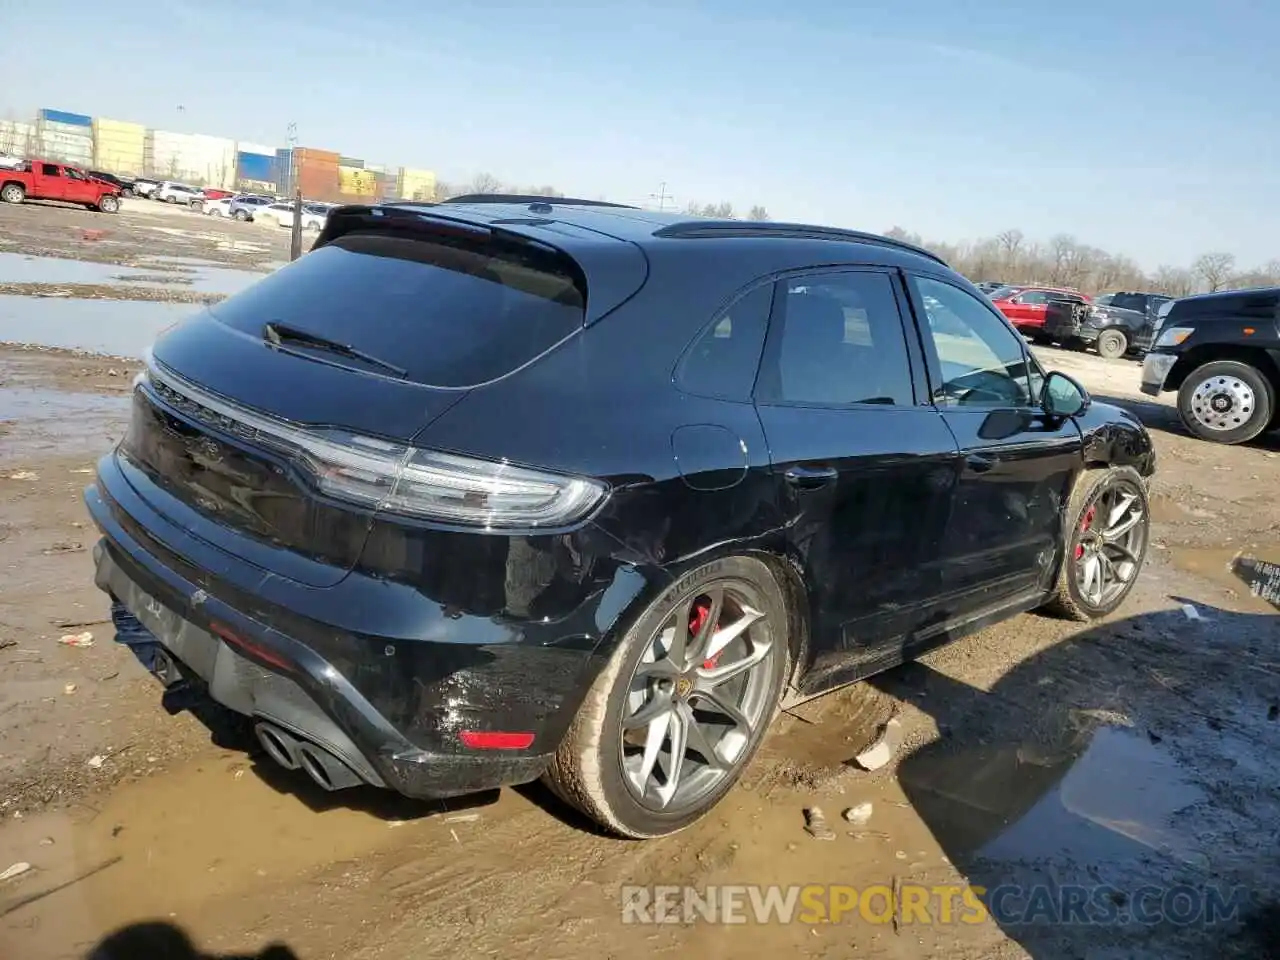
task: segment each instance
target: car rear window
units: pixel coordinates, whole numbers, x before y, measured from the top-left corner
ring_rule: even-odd
[[[512,372],[584,326],[585,294],[575,262],[546,248],[455,239],[439,240],[374,232],[347,233],[211,308],[213,315],[228,326],[254,336],[262,336],[267,323],[283,324],[353,348],[407,370],[406,378],[425,385],[457,388],[477,385]]]

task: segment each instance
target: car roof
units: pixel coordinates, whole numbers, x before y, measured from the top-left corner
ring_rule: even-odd
[[[709,219],[680,213],[655,211],[597,201],[527,195],[466,195],[438,203],[394,201],[381,206],[406,210],[420,210],[434,217],[453,218],[525,232],[520,228],[576,228],[643,245],[656,241],[690,239],[728,241],[755,239],[837,242],[862,247],[867,254],[886,248],[927,259],[946,267],[945,261],[934,253],[910,243],[871,233],[810,224]]]

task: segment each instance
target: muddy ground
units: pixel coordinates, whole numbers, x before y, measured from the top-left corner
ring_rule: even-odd
[[[1140,396],[1136,364],[1053,350],[1038,351],[1047,366],[1074,372],[1097,394],[1129,406],[1150,425],[1161,458],[1153,488],[1153,550],[1134,594],[1110,621],[1086,627],[1025,614],[900,669],[782,715],[741,785],[704,822],[673,838],[636,844],[601,836],[537,786],[431,806],[368,790],[326,795],[255,754],[239,726],[196,702],[162,704],[156,684],[114,638],[105,598],[92,586],[92,532],[78,497],[95,460],[120,433],[134,361],[0,347],[0,872],[20,861],[32,869],[0,884],[0,959],[81,958],[96,939],[123,924],[150,919],[176,924],[209,951],[229,953],[285,942],[302,959],[545,956],[567,958],[782,955],[809,958],[1151,958],[1280,956],[1280,620],[1231,567],[1243,557],[1280,561],[1280,508],[1273,494],[1280,445],[1221,448],[1186,436],[1169,406]],[[622,922],[623,885],[836,884],[897,888],[967,883],[990,888],[1100,891],[1119,917],[1133,912],[1143,890],[1245,891],[1235,921],[1213,927],[1199,922],[1046,924],[1016,911],[975,923],[878,923],[856,914],[837,923],[635,925]],[[102,215],[22,209],[35,249],[76,250],[73,221],[101,222]],[[907,733],[893,763],[871,774],[846,763],[895,714]],[[126,213],[112,220],[130,258],[154,225],[187,216]],[[820,805],[837,836],[826,843],[805,834],[803,810]],[[839,811],[863,801],[873,804],[868,823],[846,824]],[[93,646],[65,646],[58,638],[86,631]],[[39,240],[42,216],[53,238]]]

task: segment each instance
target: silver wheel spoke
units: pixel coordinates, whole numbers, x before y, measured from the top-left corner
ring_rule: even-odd
[[[1097,602],[1096,598],[1100,593],[1100,564],[1095,553],[1087,553],[1082,563],[1081,592],[1092,602]],[[1095,591],[1095,584],[1099,585]]]
[[[685,714],[684,720],[687,732],[687,746],[701,756],[712,769],[722,770],[726,767],[707,735],[707,731],[699,724],[690,707],[686,704],[678,708]]]
[[[707,686],[715,687],[748,671],[763,660],[771,648],[771,644],[755,644],[747,656],[724,665],[708,668],[698,667],[697,673],[700,680]]]
[[[677,607],[674,616],[674,627],[665,656],[682,670],[687,665],[689,627],[692,610],[696,597],[690,596]]]
[[[692,654],[689,659],[694,662],[704,660],[714,655],[711,646],[717,634],[717,628],[723,612],[724,596],[724,588],[713,588],[707,592],[710,602],[708,614],[704,620],[696,636],[692,638]]]
[[[1138,562],[1137,558],[1128,547],[1121,543],[1112,543],[1108,542],[1105,547],[1106,550],[1114,551],[1120,555],[1120,559],[1136,566]],[[1109,558],[1114,563],[1115,558]]]
[[[744,607],[741,616],[731,624],[717,630],[711,635],[702,660],[712,659],[728,646],[732,641],[744,633],[749,627],[764,615],[760,612]]]
[[[681,671],[678,666],[665,657],[654,661],[642,662],[637,666],[635,675],[637,679],[648,679],[652,678],[665,679],[673,679],[680,675]]]
[[[666,780],[656,791],[662,806],[667,806],[673,798],[679,786],[684,764],[689,723],[677,708],[668,714],[668,729],[670,744],[670,749],[664,769]]]
[[[669,722],[668,717],[664,714],[655,717],[649,721],[643,753],[636,781],[638,787],[643,794],[651,777],[661,751],[661,747],[666,738]]]
[[[735,727],[746,733],[751,733],[752,727],[746,716],[733,704],[721,696],[719,692],[713,690],[699,693],[698,699],[700,704],[707,707],[731,720]]]
[[[670,694],[655,689],[650,700],[623,722],[623,728],[629,730],[643,727],[671,712],[673,704]]]
[[[1126,521],[1127,525],[1123,530],[1118,530],[1118,526],[1125,518],[1125,514],[1136,500],[1136,496],[1130,494],[1119,496],[1119,502],[1110,509],[1105,529],[1104,536],[1116,536],[1130,528],[1141,514],[1136,511],[1134,516]]]

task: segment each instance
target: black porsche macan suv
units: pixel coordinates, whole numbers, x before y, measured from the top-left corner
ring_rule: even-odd
[[[1152,444],[1140,424],[1059,374],[1045,376],[1019,336],[979,292],[930,253],[879,236],[811,226],[713,221],[564,199],[472,196],[459,202],[339,208],[308,255],[160,337],[135,388],[131,426],[85,495],[98,527],[97,582],[160,640],[159,677],[203,681],[215,701],[252,718],[268,754],[333,789],[367,782],[425,798],[545,778],[561,796],[620,834],[645,838],[681,829],[716,804],[748,763],[778,707],[847,684],[996,619],[1045,605],[1082,619],[1111,611],[1130,589],[1146,555]]]

